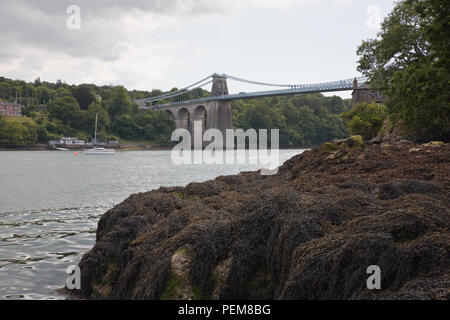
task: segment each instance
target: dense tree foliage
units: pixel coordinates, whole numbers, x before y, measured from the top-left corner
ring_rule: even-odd
[[[392,121],[401,123],[408,132],[423,140],[439,139],[450,141],[450,92],[449,88],[450,78],[449,72],[450,62],[450,0],[402,0],[397,3],[394,9],[384,21],[381,30],[376,39],[364,41],[358,49],[359,61],[359,70],[369,77],[372,87],[379,90],[384,90],[388,97],[388,113]]]
[[[96,101],[96,96],[94,92],[86,85],[82,85],[75,87],[72,94],[73,96],[77,101],[81,109],[86,110],[88,109],[91,104],[95,101]]]
[[[249,100],[242,100],[233,102],[232,109],[234,126],[246,130],[250,128],[257,129],[280,129],[280,147],[300,147],[316,145],[332,139],[347,137],[348,133],[340,117],[341,112],[349,109],[349,103],[336,96],[332,97],[326,97],[320,94],[313,94],[288,97],[278,97]]]
[[[383,105],[379,106],[375,103],[370,104],[358,104],[351,110],[347,112],[342,113],[342,117],[345,124],[350,130],[353,135],[360,135],[367,140],[375,137],[381,128],[385,119],[387,115],[386,111],[386,107]]]
[[[166,114],[150,110],[139,112],[136,104],[131,99],[160,95],[162,91],[156,90],[151,92],[139,91],[128,92],[123,86],[113,87],[107,86],[99,87],[89,84],[70,86],[60,81],[56,83],[43,82],[38,78],[32,83],[27,83],[23,81],[0,78],[0,99],[7,101],[14,101],[16,93],[23,98],[19,102],[28,105],[22,109],[25,118],[5,118],[0,121],[0,146],[25,146],[41,142],[45,143],[50,139],[56,139],[61,136],[76,136],[81,139],[90,140],[94,135],[94,127],[96,115],[98,114],[98,137],[100,141],[124,139],[129,140],[141,140],[168,143],[175,124]],[[36,105],[46,104],[46,111],[42,114],[37,112]],[[97,98],[97,94],[102,97],[101,102]],[[197,92],[197,97],[202,95]]]
[[[162,113],[151,110],[145,112],[133,114],[125,114],[120,116],[114,121],[113,126],[114,132],[116,132],[121,138],[129,140],[136,140],[143,139],[165,143],[170,142],[170,138],[175,126],[173,122],[166,113]]]
[[[65,96],[56,98],[56,100],[52,102],[47,105],[47,109],[50,120],[57,119],[61,120],[64,124],[69,126],[81,128],[82,120],[83,115],[76,99],[71,96]]]
[[[130,114],[132,111],[133,105],[128,94],[126,90],[123,86],[119,86],[114,88],[112,92],[112,96],[107,100],[106,104],[108,112],[112,119],[115,120],[119,117],[123,115]]]
[[[16,119],[0,118],[0,146],[5,146],[9,147],[14,146],[25,146],[34,144],[38,142],[46,142],[47,136],[47,132],[45,128],[41,126],[39,126],[34,122],[29,119]]]
[[[94,132],[94,127],[96,116],[97,114],[98,116],[98,130],[101,131],[103,130],[106,131],[110,128],[111,122],[110,117],[108,113],[105,109],[100,103],[95,101],[96,102],[92,102],[88,109],[86,114],[87,126],[92,128],[91,129],[92,133]]]
[[[9,124],[8,128],[15,127],[10,136],[3,139],[12,143],[1,143],[8,146],[30,144],[49,139],[55,139],[61,136],[76,136],[81,139],[90,140],[94,135],[94,126],[96,114],[98,114],[98,137],[100,141],[117,140],[151,141],[168,144],[175,126],[167,113],[150,110],[139,111],[137,105],[131,100],[163,94],[159,89],[150,92],[140,91],[127,92],[123,86],[111,87],[100,87],[90,84],[70,86],[60,81],[53,84],[36,79],[35,83],[28,83],[0,78],[0,89],[2,84],[15,89],[28,88],[30,105],[23,109],[23,113],[34,125],[32,139],[17,139],[19,135],[30,136],[22,126],[19,131],[17,124]],[[349,109],[349,102],[338,97],[326,97],[320,94],[288,97],[276,97],[260,99],[234,101],[232,109],[235,128],[246,129],[280,129],[280,147],[303,147],[319,144],[330,139],[346,137],[348,133],[340,117],[340,113]],[[208,91],[197,89],[190,93],[189,100],[211,95]],[[40,114],[34,105],[46,103],[46,111]],[[170,92],[178,90],[174,87]],[[98,94],[102,99],[97,99]]]

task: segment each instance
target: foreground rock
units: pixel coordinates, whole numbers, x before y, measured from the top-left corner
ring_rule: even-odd
[[[276,176],[262,176],[256,172],[218,178],[201,184],[194,183],[184,188],[165,188],[132,196],[105,214],[99,222],[95,247],[80,261],[82,280],[81,297],[95,299],[380,299],[450,299],[450,235],[449,231],[450,144],[418,145],[403,141],[389,144],[357,145],[343,143],[309,151],[286,162]],[[366,268],[371,265],[377,265],[382,269],[381,290],[368,291]]]

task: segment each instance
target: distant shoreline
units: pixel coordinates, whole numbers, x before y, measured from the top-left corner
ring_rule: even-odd
[[[18,147],[4,147],[0,146],[0,151],[60,151],[56,148],[64,148],[70,151],[81,151],[92,148],[92,145],[76,146],[68,145],[54,146],[46,144],[35,144],[37,145]],[[132,151],[155,150],[170,150],[174,147],[154,144],[148,144],[129,143],[121,145],[112,147],[110,146],[106,147],[114,149],[121,151]]]
[[[163,151],[172,150],[174,146],[149,145],[144,145],[126,144],[119,147],[106,147],[121,151]],[[38,145],[19,147],[0,147],[0,151],[62,151],[56,149],[56,147],[51,146],[44,144],[36,144]],[[65,148],[69,151],[81,151],[92,148],[92,145],[87,145],[83,146],[61,146],[57,148]],[[310,149],[315,147],[313,146],[303,146],[301,147],[280,147],[279,150],[287,150]]]

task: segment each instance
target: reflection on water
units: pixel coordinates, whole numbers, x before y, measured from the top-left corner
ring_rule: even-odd
[[[64,299],[55,290],[64,286],[67,275],[65,271],[69,265],[77,264],[81,258],[95,243],[95,234],[98,221],[103,213],[133,193],[148,191],[163,186],[184,186],[191,182],[201,182],[218,176],[259,169],[260,165],[188,165],[176,166],[171,163],[170,151],[142,151],[140,152],[119,152],[114,156],[77,156],[70,152],[0,152],[0,235],[0,299]],[[280,150],[281,163],[304,150]]]

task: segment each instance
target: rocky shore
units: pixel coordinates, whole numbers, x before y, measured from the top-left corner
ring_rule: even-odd
[[[330,143],[297,156],[286,162],[275,176],[261,176],[257,171],[222,177],[203,183],[193,183],[184,188],[166,188],[134,195],[104,214],[99,223],[94,248],[84,256],[80,264],[82,285],[77,297],[85,299],[450,299],[450,145],[443,143],[416,144],[405,141],[365,144],[355,138],[336,143]],[[381,290],[367,290],[367,268],[370,264],[381,267]]]

